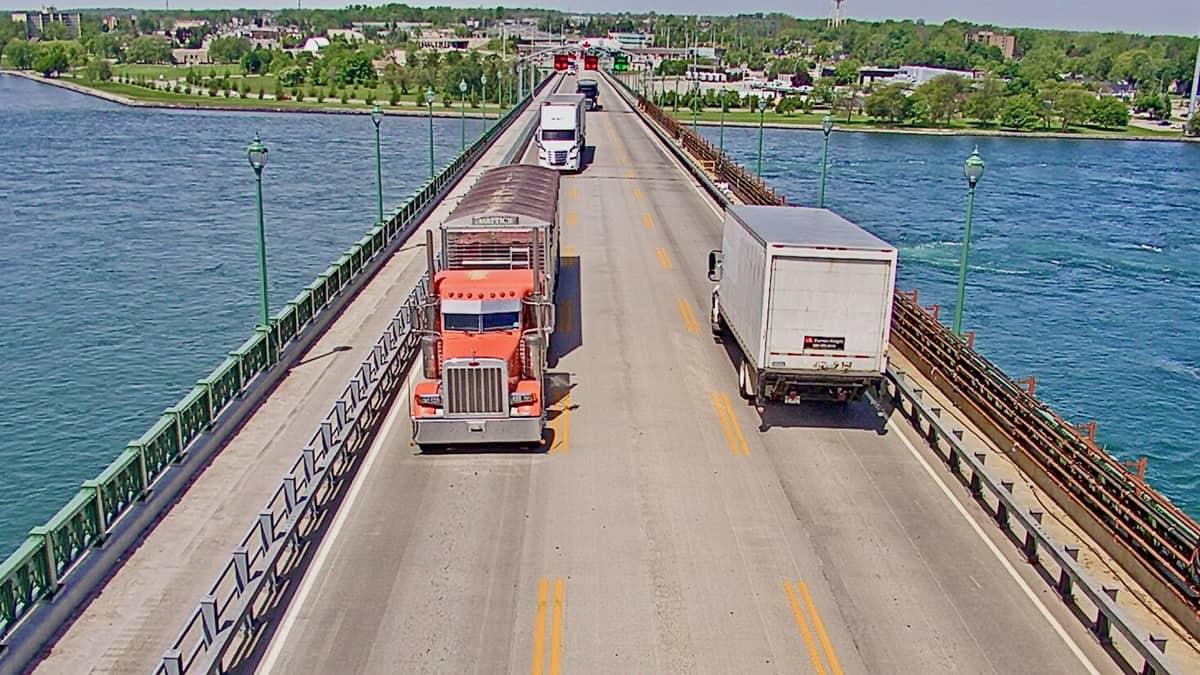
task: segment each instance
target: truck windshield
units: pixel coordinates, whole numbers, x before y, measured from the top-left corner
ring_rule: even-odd
[[[575,132],[572,128],[568,130],[543,130],[542,140],[553,141],[571,141],[575,140]]]
[[[443,314],[443,329],[450,331],[483,332],[513,330],[520,328],[520,312],[494,312],[496,313],[475,314],[447,313]]]

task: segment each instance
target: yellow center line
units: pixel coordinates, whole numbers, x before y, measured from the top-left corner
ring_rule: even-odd
[[[574,227],[577,223],[577,214],[574,210],[567,213],[566,222],[567,226]]]
[[[545,631],[547,602],[549,586],[548,580],[544,578],[539,581],[538,596],[533,647],[533,655],[531,671],[532,675],[543,675],[544,669]]]
[[[811,660],[818,675],[825,675],[826,672],[822,661],[818,652],[808,625],[795,594],[789,582],[785,580],[783,583],[794,615],[803,637]]]
[[[576,187],[571,187],[568,194],[569,195],[569,199],[574,200],[578,198],[578,191]]]
[[[550,454],[569,454],[570,428],[570,393],[568,392],[558,404],[558,414],[555,420],[555,434],[554,441],[550,450]]]
[[[652,216],[647,212],[643,212],[641,215],[642,222],[645,228],[650,229],[654,229],[654,222]]]
[[[640,188],[636,187],[633,190],[633,195],[636,200],[641,201],[643,198],[643,194]]]
[[[620,158],[621,165],[628,166],[629,162],[628,163],[628,158],[626,155],[622,155]]]
[[[572,246],[564,247],[562,255],[564,259],[567,258],[575,258],[577,255],[576,249]],[[564,262],[568,262],[565,259]]]
[[[727,393],[722,393],[723,401],[726,410],[729,416],[731,425],[735,431],[740,445],[741,454],[748,456],[750,453],[748,445],[737,421]]]
[[[664,248],[656,248],[656,254],[662,268],[668,270],[673,268],[671,261],[667,252]]]
[[[634,178],[635,176],[633,169],[627,169],[624,175],[628,178]]]
[[[736,455],[737,451],[733,435],[726,414],[725,410],[721,403],[719,394],[714,391],[711,394],[713,406],[717,413],[721,423],[725,437],[732,453]]]
[[[803,599],[811,617],[819,639],[827,657],[832,671],[836,675],[844,675],[841,667],[825,630],[818,611],[810,595],[806,584],[802,581],[797,581],[796,585]]]
[[[561,671],[561,650],[563,615],[565,595],[564,583],[562,579],[556,579],[554,589],[554,601],[552,626],[550,664],[549,675],[559,675]]]
[[[691,334],[699,334],[699,325],[691,308],[689,303],[684,299],[681,298],[676,301],[687,332]]]

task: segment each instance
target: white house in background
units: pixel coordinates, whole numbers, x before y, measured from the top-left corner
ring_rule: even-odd
[[[890,79],[894,82],[903,82],[914,87],[929,81],[941,75],[948,74],[956,75],[968,80],[975,79],[976,73],[972,71],[967,71],[924,66],[901,65],[897,74]]]
[[[329,29],[326,34],[327,38],[332,39],[340,38],[350,43],[362,42],[366,42],[366,37],[362,32],[352,29]]]
[[[326,37],[309,37],[301,48],[301,50],[315,54],[321,49],[329,46],[330,42]]]

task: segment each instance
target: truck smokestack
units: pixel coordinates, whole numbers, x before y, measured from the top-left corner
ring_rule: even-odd
[[[542,256],[540,242],[540,231],[536,228],[531,230],[532,236],[532,250],[534,281],[534,296],[540,299],[542,296]]]
[[[431,229],[426,231],[426,242],[425,240],[426,249],[427,267],[429,279],[429,289],[432,295],[434,277],[436,272],[435,267],[435,260],[433,248],[433,233]]]

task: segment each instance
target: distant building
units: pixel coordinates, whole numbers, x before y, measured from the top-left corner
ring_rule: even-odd
[[[45,7],[39,12],[15,12],[11,14],[12,21],[25,24],[27,37],[39,36],[46,26],[53,23],[62,23],[66,28],[67,34],[71,39],[80,37],[81,13],[58,12],[54,7]]]
[[[172,49],[172,59],[177,64],[190,66],[208,64],[212,63],[208,49],[203,47],[194,49],[182,48]]]
[[[328,29],[326,35],[330,40],[340,38],[351,44],[361,42],[365,42],[367,39],[363,33],[357,30],[349,29]]]
[[[985,30],[966,34],[966,44],[977,43],[998,47],[1006,59],[1013,60],[1016,49],[1016,39],[1014,35],[997,33]]]
[[[929,81],[941,75],[950,74],[959,76],[969,80],[975,79],[975,72],[923,66],[901,66],[896,75],[889,81],[896,82],[903,82],[914,87]]]
[[[251,26],[238,31],[250,42],[252,49],[265,49],[269,50],[278,49],[282,46],[280,29],[276,26],[265,26],[261,27]]]
[[[301,48],[301,51],[309,52],[315,54],[324,48],[329,46],[330,42],[326,37],[309,37]]]
[[[607,34],[609,38],[619,41],[624,48],[631,49],[641,49],[654,46],[654,33],[621,32],[611,31]]]

